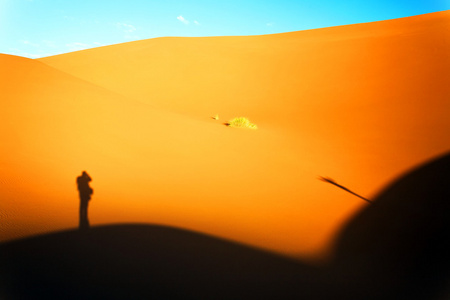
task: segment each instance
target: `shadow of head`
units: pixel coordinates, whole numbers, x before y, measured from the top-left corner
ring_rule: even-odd
[[[344,228],[337,241],[335,262],[337,271],[343,275],[344,280],[351,280],[361,283],[361,288],[368,290],[373,289],[375,294],[379,291],[390,291],[400,297],[410,297],[405,299],[428,299],[433,291],[441,291],[447,286],[448,295],[450,258],[450,153],[447,154],[416,168],[392,183],[374,199],[374,203],[363,208]]]

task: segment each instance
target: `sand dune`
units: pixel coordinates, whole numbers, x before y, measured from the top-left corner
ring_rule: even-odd
[[[3,125],[0,130],[5,147],[0,148],[1,240],[7,240],[35,233],[77,227],[77,195],[74,178],[84,169],[93,177],[94,196],[90,208],[91,223],[137,222],[166,224],[200,231],[290,255],[315,258],[325,255],[344,222],[366,202],[318,180],[317,176],[328,176],[369,198],[396,176],[419,162],[450,149],[449,82],[450,12],[437,13],[395,20],[264,36],[152,39],[98,48],[34,60],[1,54],[0,86],[2,91],[1,110]],[[249,118],[260,127],[255,131],[237,130],[222,125],[229,119],[241,115]],[[220,121],[210,118],[219,113]]]

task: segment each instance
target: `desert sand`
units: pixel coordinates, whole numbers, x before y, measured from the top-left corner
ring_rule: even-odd
[[[137,223],[168,225],[204,233],[305,260],[320,260],[328,257],[332,251],[337,235],[352,216],[370,204],[318,179],[319,175],[328,177],[371,200],[392,180],[418,164],[449,150],[450,72],[450,11],[379,22],[261,36],[185,38],[173,37],[145,40],[103,47],[34,60],[8,55],[0,55],[0,104],[2,145],[0,152],[0,241],[7,241],[44,233],[77,228],[79,198],[74,180],[84,169],[93,177],[94,194],[89,209],[90,224]],[[223,123],[243,115],[259,126],[257,130],[229,128]],[[218,113],[219,121],[211,118]]]

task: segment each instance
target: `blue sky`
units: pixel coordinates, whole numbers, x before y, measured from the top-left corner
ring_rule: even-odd
[[[0,0],[0,53],[10,54],[34,58],[47,56],[100,46],[165,36],[211,36],[234,35],[258,35],[302,30],[398,18],[450,9],[450,0],[281,0],[232,0],[226,1],[212,0],[96,0],[84,1],[62,0]]]

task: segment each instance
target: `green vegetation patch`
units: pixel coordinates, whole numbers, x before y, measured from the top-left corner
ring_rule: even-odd
[[[240,128],[257,129],[257,126],[249,121],[247,118],[243,117],[236,117],[228,122],[227,125],[230,127]]]

